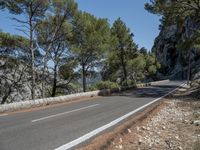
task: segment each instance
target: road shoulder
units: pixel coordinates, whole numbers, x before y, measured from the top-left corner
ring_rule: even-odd
[[[193,97],[186,97],[181,96],[181,92],[183,94],[190,91],[190,89],[182,90],[177,91],[174,95],[170,95],[169,97],[164,99],[160,102],[150,107],[143,112],[132,118],[109,133],[106,133],[92,140],[90,144],[86,146],[78,149],[81,150],[106,149],[110,150],[117,149],[129,150],[130,149],[176,149],[180,150],[185,149],[189,150],[196,149],[200,148],[200,142],[199,144],[200,136],[200,114],[199,110],[200,106],[200,102],[197,96]],[[176,96],[179,95],[179,97]]]

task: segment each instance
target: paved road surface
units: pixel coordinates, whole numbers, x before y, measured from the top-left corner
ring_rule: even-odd
[[[94,130],[103,126],[127,114],[132,111],[145,105],[162,96],[171,91],[179,86],[183,82],[175,81],[171,82],[163,84],[160,84],[146,88],[136,89],[130,92],[119,96],[115,96],[105,97],[93,100],[84,101],[76,103],[68,104],[45,109],[41,110],[36,110],[29,112],[23,112],[14,114],[4,115],[0,115],[0,150],[53,150],[57,148],[61,150],[66,148],[61,147],[62,145],[69,146],[69,142],[70,142],[79,138]]]

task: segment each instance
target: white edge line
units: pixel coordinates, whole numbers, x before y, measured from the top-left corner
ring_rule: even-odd
[[[161,97],[156,99],[151,102],[146,104],[141,107],[136,109],[136,110],[130,112],[123,116],[122,116],[115,120],[107,124],[92,131],[74,140],[59,147],[53,150],[67,150],[87,140],[103,131],[115,125],[125,119],[129,117],[135,113],[154,103],[162,99],[172,93],[180,87],[186,83],[182,83],[184,84],[178,85],[180,86],[170,92]]]
[[[93,105],[89,105],[91,106],[84,107],[70,111],[65,112],[53,115],[52,115],[45,117],[37,119],[31,121],[33,124],[33,122],[37,122],[43,120],[55,117],[67,114],[74,112],[75,112],[86,109],[94,107],[99,105],[100,104],[95,104]]]
[[[7,116],[9,114],[0,114],[0,117]]]

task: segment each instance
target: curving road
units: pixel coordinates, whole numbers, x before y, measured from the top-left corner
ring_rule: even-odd
[[[167,83],[158,84],[150,87],[136,89],[122,94],[117,96],[104,97],[93,100],[89,100],[80,102],[62,105],[44,109],[29,111],[31,112],[24,112],[12,114],[6,114],[0,115],[0,150],[52,150],[56,149],[57,150],[74,149],[77,145],[80,146],[83,142],[87,143],[89,138],[90,139],[96,135],[99,134],[108,129],[112,129],[113,126],[121,122],[129,116],[133,115],[144,107],[155,101],[159,100],[159,98],[172,91],[184,82],[178,81],[171,81]]]

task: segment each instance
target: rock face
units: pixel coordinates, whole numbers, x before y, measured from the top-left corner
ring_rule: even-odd
[[[18,62],[18,63],[14,61],[11,63],[11,59],[7,57],[7,58],[0,57],[0,103],[8,103],[22,101],[31,99],[31,80],[30,71],[27,66],[23,64]],[[40,98],[41,96],[41,82],[38,81],[41,81],[40,77],[41,75],[37,72],[36,80],[37,86],[36,84],[35,95],[36,98]],[[15,62],[16,65],[13,65],[14,63]]]
[[[162,27],[162,28],[159,35],[155,40],[154,45],[152,49],[156,54],[156,56],[158,60],[161,64],[163,69],[161,71],[162,74],[166,74],[172,78],[180,79],[181,78],[186,78],[187,69],[188,57],[187,50],[179,49],[177,47],[179,42],[182,40],[184,41],[185,39],[193,36],[195,31],[200,29],[200,23],[195,20],[197,19],[189,18],[182,24],[184,25],[180,26],[176,25],[166,26]],[[198,78],[200,77],[200,73],[198,73],[200,70],[200,66],[198,66],[199,62],[200,55],[198,54],[196,49],[192,49],[192,71],[193,77]],[[161,74],[160,77],[162,76]]]

